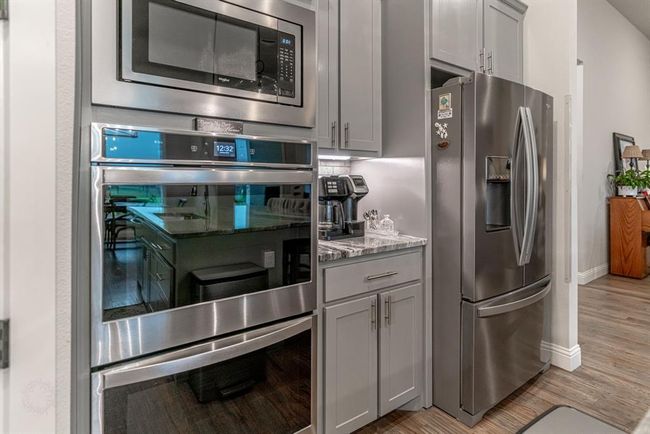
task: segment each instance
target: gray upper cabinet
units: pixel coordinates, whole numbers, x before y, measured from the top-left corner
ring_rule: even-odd
[[[381,40],[380,36],[381,18],[381,0],[340,1],[340,111],[342,142],[342,149],[364,151],[379,151],[381,147]]]
[[[356,0],[352,1],[332,0],[320,0],[318,9],[319,37],[319,92],[318,117],[317,126],[319,148],[330,149],[343,154],[366,156],[381,156],[381,150],[381,0]]]
[[[527,6],[518,0],[430,0],[431,9],[430,30],[430,57],[434,60],[470,71],[482,72],[517,82],[523,82],[523,22]]]
[[[318,21],[318,100],[317,123],[317,139],[319,148],[337,149],[339,144],[339,62],[338,58],[339,10],[339,0],[319,0],[317,13]]]
[[[422,344],[421,340],[423,335],[422,322],[421,284],[416,284],[380,294],[381,322],[380,333],[380,350],[379,363],[380,367],[379,396],[379,415],[382,416],[398,408],[420,395],[420,391],[422,364]]]
[[[481,34],[480,3],[476,0],[431,0],[431,7],[430,56],[434,59],[470,70],[477,70],[479,66],[479,54],[481,47]]]
[[[377,296],[371,296],[325,308],[325,362],[324,366],[325,400],[325,433],[349,433],[377,419]]]
[[[485,53],[485,68],[489,74],[520,83],[523,82],[523,21],[526,7],[518,2],[497,0],[484,0],[483,11],[483,30]]]

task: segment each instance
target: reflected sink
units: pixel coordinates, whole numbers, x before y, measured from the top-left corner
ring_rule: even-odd
[[[172,212],[167,213],[153,213],[158,217],[165,221],[181,221],[192,220],[205,219],[205,217],[192,213]]]

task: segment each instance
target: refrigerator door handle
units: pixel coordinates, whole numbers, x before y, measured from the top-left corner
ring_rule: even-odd
[[[526,148],[526,165],[527,169],[526,178],[526,192],[527,190],[525,221],[523,240],[519,260],[519,265],[524,265],[529,263],[531,258],[536,228],[539,190],[539,177],[538,158],[534,124],[530,107],[520,108],[523,130]]]
[[[481,307],[477,309],[477,316],[481,318],[490,317],[510,312],[521,309],[537,302],[545,298],[552,289],[550,276],[545,278],[527,288],[532,288],[539,287],[538,291],[531,295],[522,299],[498,305]]]
[[[518,265],[523,265],[521,262],[523,247],[523,234],[521,229],[520,214],[520,205],[518,201],[519,197],[519,164],[522,145],[525,111],[523,107],[519,107],[515,129],[515,140],[512,160],[511,173],[512,184],[510,205],[511,211],[512,232],[514,245],[515,254],[517,258]]]

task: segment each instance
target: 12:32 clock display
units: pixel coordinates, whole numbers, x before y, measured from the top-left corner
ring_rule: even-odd
[[[216,141],[218,142],[214,142],[214,156],[217,157],[223,158],[236,159],[236,147],[234,143],[228,142],[222,142]]]

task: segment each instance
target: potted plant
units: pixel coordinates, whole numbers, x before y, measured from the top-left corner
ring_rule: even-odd
[[[626,197],[628,196],[635,197],[639,194],[639,190],[646,188],[650,186],[650,172],[646,170],[642,172],[632,169],[628,169],[617,174],[608,176],[614,181],[617,188],[618,195]]]

